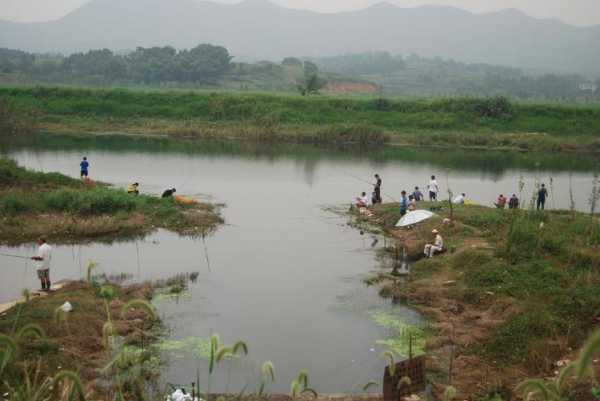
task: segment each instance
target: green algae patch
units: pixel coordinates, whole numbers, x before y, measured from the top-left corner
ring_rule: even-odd
[[[164,340],[159,343],[158,346],[160,350],[177,354],[186,354],[190,352],[199,358],[208,360],[210,357],[210,338],[206,337],[186,337],[179,340]]]
[[[398,316],[384,311],[376,311],[370,313],[370,317],[374,321],[376,325],[389,330],[390,334],[388,338],[377,340],[376,344],[387,348],[396,354],[408,358],[412,350],[412,356],[417,356],[425,354],[425,342],[426,338],[425,331],[419,327],[408,323]]]

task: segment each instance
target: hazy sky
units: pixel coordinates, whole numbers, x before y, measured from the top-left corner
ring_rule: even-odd
[[[454,6],[477,12],[493,11],[505,8],[514,8],[519,9],[532,16],[544,18],[557,18],[574,25],[587,25],[600,24],[600,0],[388,0],[400,6],[416,6],[428,4],[434,4]],[[0,0],[0,19],[16,21],[42,21],[56,19],[80,6],[90,0]],[[309,9],[324,12],[358,9],[380,2],[382,0],[271,0],[275,3],[294,8]],[[223,2],[234,3],[240,0],[213,0]]]

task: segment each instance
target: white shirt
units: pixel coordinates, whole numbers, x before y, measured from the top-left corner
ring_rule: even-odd
[[[37,270],[46,270],[50,268],[50,263],[52,255],[52,247],[46,243],[43,244],[38,247],[38,257],[42,258],[42,260],[38,261]]]
[[[439,190],[438,187],[437,181],[435,180],[431,180],[429,183],[428,188],[429,192],[432,192],[437,194]]]
[[[443,248],[443,240],[441,236],[442,235],[437,234],[435,239],[434,244],[436,247]]]
[[[366,195],[360,198],[362,203],[367,206],[369,203],[368,197]]]
[[[461,195],[459,195],[455,197],[452,202],[455,204],[464,204],[465,200],[465,198]]]

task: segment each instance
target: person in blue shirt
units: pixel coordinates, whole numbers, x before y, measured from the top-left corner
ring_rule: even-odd
[[[88,177],[88,173],[89,163],[87,160],[87,157],[83,157],[83,159],[80,164],[81,178],[83,179]]]
[[[403,216],[406,214],[408,206],[408,199],[406,195],[407,194],[405,190],[401,191],[401,196],[399,201],[400,205],[400,215]]]

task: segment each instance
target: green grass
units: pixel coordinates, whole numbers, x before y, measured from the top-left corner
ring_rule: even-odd
[[[0,221],[1,233],[0,240],[11,243],[29,241],[41,235],[49,235],[51,239],[85,238],[107,235],[115,236],[120,234],[135,235],[147,232],[153,227],[162,227],[191,234],[211,231],[221,221],[211,204],[182,205],[171,199],[164,199],[146,195],[132,195],[123,190],[109,187],[102,183],[90,184],[56,173],[44,173],[32,171],[20,167],[12,160],[0,158],[0,215],[4,216]]]
[[[502,98],[393,99],[365,98],[347,98],[318,96],[306,97],[257,93],[240,93],[176,91],[137,91],[121,89],[83,89],[48,87],[0,87],[0,97],[8,98],[18,110],[40,112],[40,123],[78,127],[91,130],[101,130],[112,124],[122,128],[146,125],[139,122],[160,121],[164,133],[170,126],[184,135],[207,135],[208,128],[212,127],[211,135],[224,135],[229,131],[252,130],[256,139],[272,139],[281,141],[292,138],[315,142],[359,142],[380,143],[387,140],[423,145],[440,144],[485,147],[515,147],[525,149],[563,150],[564,147],[581,147],[582,140],[586,145],[586,150],[600,150],[600,108],[591,106],[570,106],[543,104],[512,103]],[[214,132],[216,126],[222,130]]]
[[[438,217],[425,222],[421,232],[427,232],[435,227],[440,229],[448,247],[456,247],[456,252],[450,252],[432,259],[419,261],[413,265],[413,276],[425,284],[431,282],[431,275],[445,274],[444,278],[456,280],[457,284],[447,290],[451,298],[479,311],[492,311],[494,318],[505,317],[504,321],[490,332],[489,338],[469,349],[500,365],[522,364],[533,370],[546,366],[567,351],[566,346],[577,347],[595,327],[595,317],[600,315],[600,220],[587,214],[564,211],[547,211],[543,213],[525,210],[514,211],[476,206],[454,206],[455,225],[451,226],[441,224],[441,218],[449,216],[449,209],[446,203],[439,203],[443,208]],[[384,224],[391,226],[400,218],[397,204],[385,204],[375,209],[377,217],[383,218]],[[512,305],[514,312],[504,316],[500,305]],[[472,240],[487,243],[487,247],[471,248]],[[544,344],[563,344],[559,346],[544,346]],[[424,202],[422,207],[426,208],[430,205]]]

